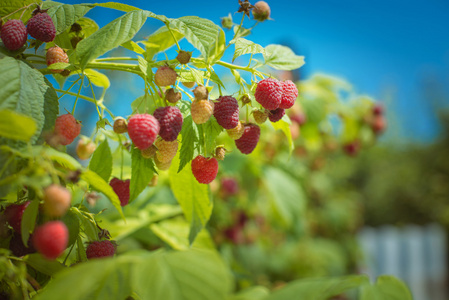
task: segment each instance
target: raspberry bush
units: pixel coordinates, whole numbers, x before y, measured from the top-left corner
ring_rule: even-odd
[[[297,164],[304,166],[310,163],[297,160],[301,153],[311,153],[313,168],[319,168],[325,151],[333,145],[353,156],[373,143],[386,126],[382,111],[368,97],[359,97],[354,105],[347,105],[333,89],[339,84],[324,76],[315,77],[305,84],[276,80],[277,73],[299,69],[305,61],[286,46],[273,44],[264,47],[248,39],[258,22],[271,22],[269,4],[261,0],[253,6],[249,1],[238,1],[241,21],[235,25],[231,14],[222,19],[223,29],[210,20],[193,16],[171,18],[125,4],[114,2],[70,5],[58,2],[12,0],[0,3],[1,30],[0,59],[0,198],[0,296],[13,299],[61,299],[61,290],[65,299],[273,299],[290,299],[314,292],[323,299],[339,295],[352,288],[360,288],[363,299],[380,296],[386,288],[408,299],[407,288],[394,277],[385,277],[373,286],[364,275],[325,278],[312,285],[296,276],[287,280],[298,280],[274,291],[274,281],[267,282],[244,274],[245,266],[226,249],[226,245],[252,244],[246,231],[248,224],[259,224],[254,236],[276,237],[280,228],[267,228],[265,220],[271,220],[293,236],[300,231],[298,223],[305,219],[305,196],[299,191],[304,182],[296,181]],[[111,82],[116,74],[120,77],[130,75],[143,86],[142,94],[134,100],[124,99],[133,112],[125,116],[109,104]],[[123,14],[102,28],[84,15],[93,9],[115,9]],[[161,26],[157,31],[145,33],[145,41],[135,37],[148,18],[157,20]],[[77,120],[91,111],[96,115],[95,128],[89,128]],[[328,118],[331,114],[339,116],[342,129],[336,135]],[[247,197],[235,206],[229,207],[237,197]],[[89,104],[86,111],[79,107],[81,100]],[[252,214],[258,205],[262,215]],[[242,178],[236,178],[231,172],[240,172]],[[233,55],[232,62],[224,60]]]

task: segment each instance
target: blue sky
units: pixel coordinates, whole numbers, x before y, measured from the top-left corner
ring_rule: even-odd
[[[427,141],[433,139],[438,132],[438,125],[428,99],[423,94],[422,86],[425,80],[436,79],[447,93],[449,58],[449,0],[383,0],[373,1],[339,0],[317,0],[285,1],[266,1],[271,5],[273,21],[261,23],[254,31],[250,39],[264,46],[273,43],[288,43],[298,54],[306,56],[306,65],[301,69],[305,78],[315,72],[323,72],[343,77],[353,84],[357,92],[368,94],[386,103],[388,107],[395,114],[389,114],[389,121],[393,128],[392,135],[399,135],[407,140]],[[221,17],[238,10],[238,1],[151,1],[137,0],[121,2],[171,17],[194,15],[209,19],[218,24]],[[97,21],[101,27],[122,14],[106,8],[95,8],[88,15]],[[142,31],[147,35],[161,24],[154,20],[148,20]],[[61,2],[73,4],[83,2],[74,0],[65,0]],[[235,23],[241,18],[241,14],[234,14]]]

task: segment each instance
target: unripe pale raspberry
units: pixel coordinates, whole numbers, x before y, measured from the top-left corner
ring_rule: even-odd
[[[70,208],[72,195],[67,189],[57,184],[53,184],[45,188],[44,193],[43,202],[44,200],[43,208],[46,215],[50,217],[62,217],[68,210]]]
[[[268,116],[268,110],[264,109],[265,110],[254,110],[253,112],[253,116],[256,122],[256,123],[261,124],[265,122],[267,120]]]
[[[198,182],[204,184],[208,184],[214,180],[218,172],[218,161],[214,158],[206,158],[200,155],[192,159],[191,165],[191,169],[194,176]]]
[[[1,38],[6,48],[10,50],[17,50],[24,46],[27,40],[27,31],[25,26],[21,20],[12,19],[6,22],[1,28]]]
[[[269,110],[273,110],[278,108],[282,98],[282,87],[281,83],[277,80],[273,78],[267,78],[260,81],[257,85],[255,93],[255,100],[259,103],[265,108]]]
[[[231,129],[228,129],[227,132],[230,137],[235,140],[239,139],[243,134],[244,130],[244,126],[243,122],[240,121],[236,127]]]
[[[270,17],[270,13],[271,11],[269,5],[264,1],[258,1],[256,4],[255,2],[252,12],[255,20],[260,21],[264,21]]]
[[[129,119],[128,126],[128,133],[130,138],[138,149],[143,150],[148,148],[155,142],[156,138],[159,133],[160,127],[159,123],[156,118],[151,115],[147,114],[136,114]]]
[[[130,193],[129,187],[130,185],[130,181],[129,179],[125,180],[121,180],[117,178],[114,177],[109,183],[112,188],[117,195],[120,201],[121,206],[125,206],[129,203]]]
[[[212,115],[214,111],[214,103],[208,100],[196,100],[192,102],[191,107],[191,114],[193,121],[197,124],[201,124],[205,123],[209,120]]]
[[[195,82],[180,82],[187,88],[193,88],[195,84]]]
[[[89,243],[89,244],[86,249],[86,257],[89,259],[99,258],[106,257],[110,257],[114,255],[116,251],[116,244],[108,240],[104,240],[102,241],[96,241]]]
[[[48,49],[46,54],[46,58],[47,66],[49,66],[56,63],[68,63],[69,59],[67,55],[63,49],[57,46],[55,46]],[[64,70],[62,69],[50,69],[51,72],[56,73],[60,73]]]
[[[226,149],[224,147],[220,146],[215,149],[215,153],[214,157],[218,160],[224,160],[226,153]]]
[[[169,169],[172,161],[165,162],[161,162],[156,158],[158,157],[154,157],[154,161],[156,165],[156,166],[159,170],[163,170],[164,171]]]
[[[76,150],[77,156],[78,154],[79,159],[84,160],[88,159],[93,153],[95,151],[96,147],[95,143],[92,142],[92,141],[80,139],[77,145]]]
[[[174,106],[169,106],[165,107],[159,107],[154,111],[153,116],[158,120],[160,127],[159,135],[166,141],[172,141],[176,140],[178,135],[181,130],[183,121],[183,117],[178,107]]]
[[[287,109],[292,107],[294,104],[298,96],[298,91],[296,86],[292,81],[288,80],[287,81],[281,82],[282,88],[282,97],[280,105],[279,103],[279,108]]]
[[[214,105],[214,115],[219,125],[226,129],[230,129],[234,128],[238,125],[239,119],[239,106],[237,101],[234,97],[230,96],[222,96],[217,99],[217,101]]]
[[[71,144],[76,137],[80,134],[81,128],[81,124],[76,120],[72,114],[68,113],[57,117],[55,124],[55,128],[54,131],[58,138],[59,143],[62,145],[66,145]]]
[[[43,225],[36,228],[34,232],[32,240],[34,246],[37,250],[40,253],[46,258],[50,260],[54,260],[62,254],[66,248],[68,243],[69,233],[67,228],[65,224],[61,221],[52,221],[46,223]]]
[[[193,91],[194,96],[196,100],[207,100],[208,98],[208,93],[209,93],[207,88],[201,85],[199,86],[197,86]]]
[[[27,28],[28,34],[34,38],[43,42],[50,42],[54,40],[56,34],[56,30],[53,22],[50,16],[45,12],[39,12],[29,20],[27,24]]]
[[[189,52],[181,50],[178,54],[176,58],[181,64],[186,64],[190,62],[191,54],[191,52]]]
[[[156,84],[157,85],[162,87],[166,86],[175,85],[178,74],[171,68],[167,66],[162,66],[157,69],[157,70],[154,76],[154,80]]]
[[[153,143],[153,145],[146,149],[142,150],[141,149],[141,153],[142,157],[147,158],[145,159],[153,158],[156,153],[157,149],[155,145]]]
[[[117,118],[116,118],[114,122],[113,127],[114,132],[120,134],[124,133],[128,131],[127,126],[127,121],[123,118],[119,117]]]
[[[269,114],[269,118],[271,122],[277,122],[282,119],[282,118],[285,114],[285,110],[281,108],[278,108],[278,109],[270,111]]]
[[[260,129],[258,125],[254,124],[247,124],[246,123],[244,132],[241,138],[235,141],[236,146],[240,151],[241,153],[246,154],[250,154],[255,148],[256,147],[259,140],[260,134]]]
[[[162,139],[158,139],[155,144],[157,148],[156,157],[161,163],[166,163],[171,161],[176,155],[178,148],[178,143],[176,140],[172,141],[166,141]]]
[[[182,97],[181,92],[177,91],[173,88],[171,88],[165,91],[165,98],[168,102],[173,103],[177,103]]]

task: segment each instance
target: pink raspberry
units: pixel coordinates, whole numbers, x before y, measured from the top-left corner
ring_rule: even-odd
[[[41,226],[37,227],[34,232],[32,240],[34,246],[40,254],[41,253],[46,259],[54,260],[62,254],[66,248],[68,243],[69,233],[67,228],[65,224],[61,221],[50,221]]]
[[[194,176],[198,182],[204,184],[208,184],[215,179],[218,172],[218,162],[216,158],[206,158],[200,155],[199,155],[191,161],[191,169]]]
[[[24,46],[27,40],[27,31],[25,26],[21,20],[12,19],[6,22],[1,28],[1,38],[6,48],[10,50],[17,50]]]
[[[241,138],[235,141],[236,146],[240,151],[241,153],[246,154],[250,154],[255,148],[256,147],[259,140],[260,134],[260,129],[258,125],[254,124],[247,124],[246,123],[244,132]]]
[[[80,134],[81,128],[81,124],[76,120],[72,114],[68,113],[57,117],[55,124],[55,132],[58,137],[58,141],[63,145],[67,145],[72,143],[75,138]]]
[[[283,90],[281,82],[273,78],[267,78],[260,81],[257,85],[255,93],[255,100],[259,103],[265,108],[269,110],[273,110],[278,108],[281,102],[282,98],[282,90]]]
[[[282,119],[282,118],[285,114],[285,110],[281,108],[278,108],[278,109],[270,111],[269,114],[269,118],[271,122],[277,122]]]
[[[112,178],[109,184],[117,195],[120,201],[121,206],[126,206],[129,202],[130,194],[130,190],[129,188],[130,184],[130,180],[121,180],[117,178]]]
[[[183,121],[183,117],[178,107],[174,106],[168,106],[166,107],[159,107],[154,111],[153,115],[158,121],[160,125],[160,129],[159,134],[165,141],[172,141],[176,140],[178,135],[181,130]]]
[[[239,106],[237,101],[234,97],[230,96],[222,96],[217,99],[214,108],[214,115],[219,125],[226,129],[230,129],[234,128],[238,125],[239,121]]]
[[[86,255],[88,259],[107,257],[113,256],[115,254],[116,250],[116,245],[112,242],[108,240],[105,240],[101,241],[96,241],[89,243],[89,244],[86,250]]]
[[[55,46],[48,49],[46,54],[46,58],[47,66],[49,66],[56,63],[68,63],[69,61],[68,55],[67,55],[63,49],[57,46]],[[60,69],[51,69],[50,71],[54,73],[60,73],[64,70]]]
[[[50,16],[45,12],[39,12],[30,19],[27,24],[27,28],[28,34],[34,38],[43,42],[49,42],[53,41],[56,35],[56,30],[53,22]]]
[[[227,197],[235,195],[239,192],[239,185],[236,179],[231,177],[225,177],[221,179],[221,182],[222,192],[225,197]]]
[[[292,107],[294,104],[298,96],[298,91],[296,86],[292,81],[288,80],[287,81],[281,82],[282,88],[282,97],[280,105],[279,103],[279,108],[287,109]]]
[[[152,145],[156,139],[157,135],[159,134],[160,128],[159,122],[152,115],[146,114],[136,114],[129,119],[128,126],[128,133],[130,138],[138,149],[142,150],[146,149]]]

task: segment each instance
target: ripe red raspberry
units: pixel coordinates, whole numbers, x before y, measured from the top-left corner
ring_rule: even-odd
[[[17,50],[24,46],[27,40],[27,33],[26,28],[22,21],[14,19],[6,22],[1,28],[1,38],[6,48],[10,50]]]
[[[9,224],[17,233],[21,233],[21,223],[23,214],[26,208],[30,203],[28,200],[27,202],[26,202],[22,204],[12,204],[6,207],[4,213],[6,220]]]
[[[185,51],[181,50],[178,54],[176,58],[181,64],[185,64],[189,63],[192,53],[190,52]]]
[[[176,155],[178,148],[178,141],[174,140],[175,141],[166,141],[162,139],[158,139],[155,144],[157,148],[156,157],[161,163],[166,163],[171,162],[171,161]]]
[[[207,100],[208,98],[208,89],[205,87],[201,85],[202,86],[197,86],[193,91],[194,96],[196,100]]]
[[[60,217],[64,215],[70,207],[72,195],[67,189],[57,184],[53,184],[45,188],[43,200],[44,200],[43,208],[46,215],[52,217]]]
[[[149,148],[154,142],[160,130],[160,126],[158,120],[151,115],[147,114],[136,114],[129,119],[128,126],[128,133],[131,140],[132,140],[136,147],[142,150]]]
[[[72,114],[68,113],[57,117],[55,124],[55,132],[58,137],[59,144],[66,145],[71,144],[75,138],[79,135],[81,130],[81,126]]]
[[[159,135],[166,141],[173,141],[177,139],[178,135],[181,130],[183,121],[183,117],[178,107],[174,106],[169,106],[165,107],[159,107],[154,111],[153,116],[158,120],[160,127]]]
[[[171,68],[167,66],[162,66],[157,69],[157,70],[154,76],[154,80],[156,84],[156,85],[164,87],[165,86],[175,85],[178,74]]]
[[[236,127],[231,129],[228,129],[227,132],[229,136],[230,137],[235,140],[240,138],[243,134],[244,130],[244,126],[243,122],[240,121]]]
[[[120,134],[124,133],[128,131],[127,126],[127,122],[124,118],[120,117],[119,117],[114,120],[113,128],[114,132]]]
[[[55,46],[48,49],[46,55],[46,60],[47,66],[49,66],[56,63],[68,63],[69,59],[67,55],[63,49],[57,46]],[[51,72],[56,73],[60,73],[64,70],[62,69],[50,69]]]
[[[264,1],[259,1],[254,4],[254,6],[252,12],[255,20],[260,21],[264,21],[270,17],[270,13],[271,11],[269,5]]]
[[[281,82],[282,88],[282,98],[280,104],[279,103],[279,108],[287,109],[292,107],[294,104],[298,96],[298,91],[296,86],[292,81],[288,80],[287,81]]]
[[[171,89],[166,90],[165,94],[165,98],[168,102],[173,103],[177,103],[180,99],[181,101],[182,96],[181,92],[178,91],[173,88],[169,88]]]
[[[191,161],[191,169],[194,176],[198,182],[204,184],[208,184],[215,179],[218,172],[218,163],[217,159],[213,158],[206,158],[200,155],[199,155]]]
[[[213,113],[214,109],[214,103],[208,100],[196,100],[192,102],[191,107],[191,112],[192,120],[197,124],[202,124],[207,122],[210,118]]]
[[[214,115],[217,120],[218,124],[225,129],[230,129],[234,128],[238,125],[239,119],[239,108],[238,101],[234,97],[230,96],[222,96],[217,99],[217,101],[214,106]]]
[[[100,258],[105,257],[109,257],[114,255],[116,251],[116,245],[112,242],[108,240],[104,240],[102,241],[96,241],[89,243],[89,244],[86,250],[86,255],[88,259]]]
[[[246,154],[250,154],[255,148],[256,147],[259,140],[260,134],[260,129],[258,125],[254,124],[247,124],[246,123],[244,132],[241,138],[235,141],[236,146],[240,151],[241,153]]]
[[[267,120],[268,116],[268,111],[265,109],[261,110],[257,110],[253,111],[253,116],[256,122],[256,123],[261,124],[265,122]]]
[[[39,12],[29,20],[27,24],[27,28],[28,34],[34,38],[43,42],[50,42],[54,40],[56,34],[56,30],[53,22],[50,16],[45,12]]]
[[[278,109],[270,111],[269,114],[269,118],[271,122],[278,122],[285,114],[285,110],[281,108],[278,108]]]
[[[281,82],[273,78],[267,78],[260,81],[257,85],[255,93],[255,100],[259,103],[265,108],[269,110],[273,110],[278,108],[282,98],[282,87]]]
[[[34,246],[37,250],[40,253],[46,258],[50,260],[54,260],[62,254],[66,248],[68,243],[69,233],[67,228],[65,224],[61,221],[50,221],[36,228],[34,232],[32,240]]]
[[[232,196],[237,194],[239,190],[239,185],[236,179],[231,177],[225,177],[221,179],[221,187],[222,187],[221,191],[224,197],[227,197]]]
[[[125,206],[129,203],[130,193],[129,187],[130,185],[130,180],[121,180],[117,178],[112,178],[114,179],[111,179],[109,184],[117,195],[120,201],[121,206]]]

